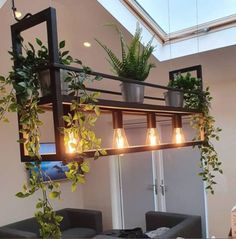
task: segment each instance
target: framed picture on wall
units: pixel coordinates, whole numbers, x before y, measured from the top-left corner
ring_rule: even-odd
[[[43,172],[45,172],[44,176],[43,174],[43,179],[45,182],[49,181],[49,176],[51,180],[61,180],[66,179],[65,171],[66,172],[68,171],[68,167],[60,161],[51,161],[45,162],[47,161],[43,162],[42,161],[41,165]],[[40,145],[40,154],[47,154],[54,153],[55,151],[55,143],[43,143],[41,144]],[[36,166],[33,170],[37,170]],[[29,172],[29,176],[31,173],[32,172]]]

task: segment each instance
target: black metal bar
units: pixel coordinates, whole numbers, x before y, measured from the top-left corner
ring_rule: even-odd
[[[61,90],[60,77],[60,69],[56,69],[50,68],[50,77],[51,85],[53,113],[54,128],[54,132],[56,145],[56,153],[59,157],[63,157],[64,153],[64,141],[63,136],[60,131],[59,129],[60,129],[64,126],[63,115],[64,114],[63,109]],[[49,63],[52,64],[56,62],[57,64],[59,61],[58,42],[57,29],[56,10],[52,8],[48,8],[50,9],[47,12],[47,21],[46,19],[47,27],[48,44],[49,56]]]
[[[98,72],[96,72],[92,71],[88,73],[88,75],[99,76],[103,78],[123,82],[133,83],[150,87],[155,88],[173,91],[177,91],[186,93],[199,94],[199,92],[193,91],[187,91],[164,86],[156,84],[149,83],[141,81],[134,80],[122,77],[115,76]],[[83,72],[83,69],[78,68],[56,63],[55,63],[50,66],[47,67],[54,67],[59,69],[63,69],[79,73]]]
[[[40,24],[48,20],[48,17],[52,8],[48,8],[44,10],[31,16],[28,18],[23,19],[20,21],[11,26],[12,30],[18,33],[19,33],[30,28]]]
[[[21,53],[21,45],[19,41],[19,37],[21,32],[44,22],[46,22],[48,42],[49,58],[49,64],[59,63],[58,43],[57,32],[56,11],[52,8],[48,8],[34,15],[29,18],[24,19],[15,24],[11,26],[12,35],[13,53]],[[52,104],[54,126],[55,140],[56,144],[57,160],[60,160],[60,157],[63,157],[64,152],[63,147],[64,149],[64,142],[63,137],[59,130],[64,124],[62,116],[63,116],[63,108],[61,92],[60,77],[60,69],[54,69],[50,68],[50,72],[51,88],[52,95],[50,97],[50,101]],[[20,143],[21,159],[25,157],[24,145]],[[24,137],[20,133],[20,138]],[[43,99],[48,100],[47,97]]]
[[[203,141],[189,141],[191,142],[187,142],[180,144],[172,144],[174,143],[167,144],[163,144],[151,146],[145,145],[133,146],[128,148],[120,149],[115,149],[109,148],[105,149],[107,153],[107,155],[105,156],[133,153],[148,151],[162,150],[167,149],[174,148],[187,147],[197,145],[199,145],[203,143]],[[50,155],[52,154],[48,155],[43,155],[42,160],[43,161],[61,161],[59,160],[58,160],[56,154]],[[76,155],[72,154],[70,155],[66,155],[66,156],[63,161],[66,163],[68,163],[73,160],[74,161],[78,160],[78,161],[82,160],[80,158],[76,158]],[[95,151],[91,150],[92,151],[85,152],[85,157],[90,158],[94,156]],[[23,162],[32,162],[36,160],[28,156],[25,156],[22,161]]]
[[[110,100],[100,99],[99,98],[98,102],[94,102],[102,109],[115,110],[119,109],[123,111],[150,112],[154,112],[158,113],[159,112],[179,114],[189,114],[202,113],[197,110],[193,109],[187,109],[179,107],[175,107],[160,105],[156,105],[137,103],[127,102]],[[64,104],[70,104],[73,99],[75,99],[75,97],[67,95],[63,95],[63,100]]]
[[[175,70],[169,72],[169,79],[172,79],[170,80],[174,79],[175,75],[179,73],[185,73],[195,71],[197,72],[197,78],[201,78],[202,77],[201,70],[201,65],[195,65],[197,66],[193,66],[179,69]]]
[[[108,94],[117,95],[121,96],[122,94],[123,93],[117,92],[106,90],[91,88],[87,88],[86,86],[86,90],[89,91],[94,92],[98,92]],[[145,99],[157,100],[164,101],[166,100],[163,98],[156,97],[144,96]]]
[[[56,154],[44,154],[46,155],[41,155],[42,159],[42,161],[61,161],[65,159],[61,158],[58,158],[58,155]],[[33,158],[29,156],[24,156],[21,158],[21,162],[34,162],[39,160],[37,158]]]
[[[18,30],[16,29],[11,26],[11,30],[12,44],[12,49],[14,54],[21,54],[22,52],[22,46],[20,40],[20,32],[16,31]],[[21,160],[25,154],[25,149],[24,144],[20,143],[19,146],[20,146],[20,150]],[[19,115],[17,115],[18,121],[19,135],[19,139],[23,139],[23,134],[20,132],[21,130],[20,118]],[[19,64],[15,59],[14,64],[14,68],[16,68]],[[17,97],[17,101],[19,100]],[[17,82],[17,79],[16,80]]]

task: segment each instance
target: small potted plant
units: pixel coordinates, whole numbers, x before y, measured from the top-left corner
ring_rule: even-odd
[[[20,56],[12,56],[17,58],[21,63],[23,67],[30,69],[37,68],[42,68],[46,66],[47,66],[48,62],[49,56],[48,48],[44,45],[40,39],[36,38],[35,41],[37,45],[38,49],[32,44],[28,42],[28,45],[23,45],[23,39],[21,39],[23,49],[24,53]],[[40,86],[40,92],[42,96],[45,96],[51,94],[51,84],[49,70],[47,69],[34,74],[34,79],[39,82]],[[65,46],[65,42],[64,40],[59,43],[58,52],[59,50],[59,61],[60,63],[65,65],[69,65],[72,63],[77,63],[77,60],[75,60],[69,55],[69,51],[65,50],[63,50]],[[64,81],[67,76],[68,71],[62,70],[60,71],[61,77],[61,87],[62,91],[66,91],[68,87]]]
[[[179,73],[175,75],[174,79],[170,80],[167,86],[172,88],[174,89],[178,89],[188,91],[195,91],[200,89],[201,85],[201,79],[196,78],[191,76],[189,72],[184,75]],[[165,102],[167,106],[179,107],[183,107],[189,100],[194,100],[199,96],[191,93],[184,93],[180,91],[170,90],[164,93]]]
[[[143,82],[148,77],[150,70],[156,66],[148,61],[155,48],[152,44],[153,38],[145,45],[141,44],[142,37],[141,36],[142,30],[138,23],[136,29],[133,40],[128,44],[126,42],[121,31],[115,26],[115,28],[119,34],[121,46],[121,55],[122,53],[121,59],[114,54],[112,50],[98,40],[96,39],[100,46],[105,50],[109,57],[109,62],[111,65],[114,72],[120,77],[128,78],[134,80]],[[143,103],[144,97],[144,85],[136,84],[134,83],[122,82],[121,86],[121,90],[124,101],[131,102]]]

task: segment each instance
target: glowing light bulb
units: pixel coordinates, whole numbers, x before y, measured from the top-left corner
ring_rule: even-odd
[[[185,139],[182,128],[174,128],[173,137],[173,143],[180,144],[185,142]]]
[[[69,138],[67,142],[66,143],[66,153],[70,153],[71,154],[76,152],[76,146],[78,141],[77,140],[72,132],[70,132],[68,136]]]
[[[147,130],[147,134],[146,143],[147,145],[154,146],[160,144],[160,141],[158,133],[156,128],[148,128]]]
[[[127,147],[129,147],[128,142],[126,137],[125,132],[123,128],[116,128],[118,129],[114,129],[113,142],[113,148],[121,149]]]
[[[21,18],[22,14],[21,12],[17,11],[14,12],[16,18],[19,18],[17,19]]]

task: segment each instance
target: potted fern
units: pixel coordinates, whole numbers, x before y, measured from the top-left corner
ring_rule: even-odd
[[[121,31],[116,26],[112,25],[115,28],[119,35],[121,46],[121,58],[115,55],[112,50],[98,40],[96,39],[98,43],[106,52],[109,58],[109,62],[112,67],[113,71],[120,77],[126,78],[142,82],[148,77],[150,70],[156,66],[148,61],[155,48],[152,44],[153,38],[145,45],[141,45],[142,36],[141,38],[142,28],[137,24],[136,30],[132,40],[128,45],[126,42]],[[144,97],[144,85],[134,83],[122,82],[120,86],[121,86],[121,90],[124,101],[130,102],[143,103]]]

